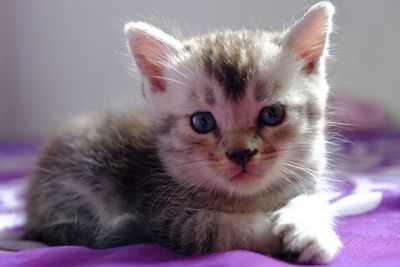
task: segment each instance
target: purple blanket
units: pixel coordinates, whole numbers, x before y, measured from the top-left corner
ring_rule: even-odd
[[[338,223],[338,232],[345,246],[330,266],[357,266],[400,267],[400,134],[382,134],[353,138],[351,143],[344,144],[339,154],[343,155],[342,171],[336,175],[341,182],[338,191],[329,196],[334,207],[342,217]],[[39,267],[50,266],[157,266],[161,267],[174,266],[294,266],[281,260],[246,251],[234,251],[199,257],[184,257],[160,247],[142,244],[104,250],[93,250],[81,247],[46,247],[42,244],[19,240],[24,223],[23,207],[27,184],[27,176],[32,168],[38,152],[38,145],[26,144],[0,144],[0,266],[35,266]]]

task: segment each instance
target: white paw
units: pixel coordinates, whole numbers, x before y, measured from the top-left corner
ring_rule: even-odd
[[[276,212],[274,220],[273,233],[281,240],[283,248],[283,253],[288,256],[291,255],[296,255],[296,260],[301,263],[324,264],[330,263],[342,245],[338,237],[330,225],[323,222],[310,221],[310,218],[302,218],[300,219],[296,216],[294,217],[284,212]]]

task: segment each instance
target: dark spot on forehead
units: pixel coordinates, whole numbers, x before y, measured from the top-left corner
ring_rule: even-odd
[[[225,91],[226,96],[236,101],[241,99],[245,93],[245,88],[248,78],[247,74],[241,73],[239,71],[235,65],[231,65],[226,62],[222,62],[215,66],[213,75],[220,83],[223,87]]]
[[[225,96],[237,102],[244,96],[247,83],[254,74],[255,72],[256,66],[254,54],[258,53],[254,49],[254,37],[248,32],[223,32],[211,35],[203,40],[203,46],[201,55],[204,65],[206,71],[211,77],[216,79],[224,89]]]

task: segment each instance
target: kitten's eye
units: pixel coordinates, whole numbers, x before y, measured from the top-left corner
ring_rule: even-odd
[[[213,116],[210,112],[195,112],[191,117],[191,125],[194,131],[201,134],[209,133],[210,132],[216,128],[216,124],[215,120]]]
[[[276,104],[269,106],[265,107],[260,111],[259,118],[259,125],[275,126],[279,124],[283,121],[284,114],[284,110],[282,106],[278,104]]]

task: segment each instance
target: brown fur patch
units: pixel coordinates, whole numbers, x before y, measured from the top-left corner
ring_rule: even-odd
[[[169,134],[171,130],[176,124],[179,118],[177,115],[173,114],[167,114],[161,122],[159,126],[157,128],[157,132],[161,135],[165,135]]]
[[[262,150],[261,153],[262,154],[272,154],[278,152],[272,147],[267,147],[267,148]]]
[[[215,103],[215,97],[213,92],[210,87],[209,89],[208,87],[206,88],[205,89],[205,98],[204,96],[205,102],[209,105],[214,105]]]
[[[296,130],[295,129],[292,125],[286,124],[287,125],[278,126],[273,133],[274,138],[281,140],[284,140],[294,136],[296,134]]]

